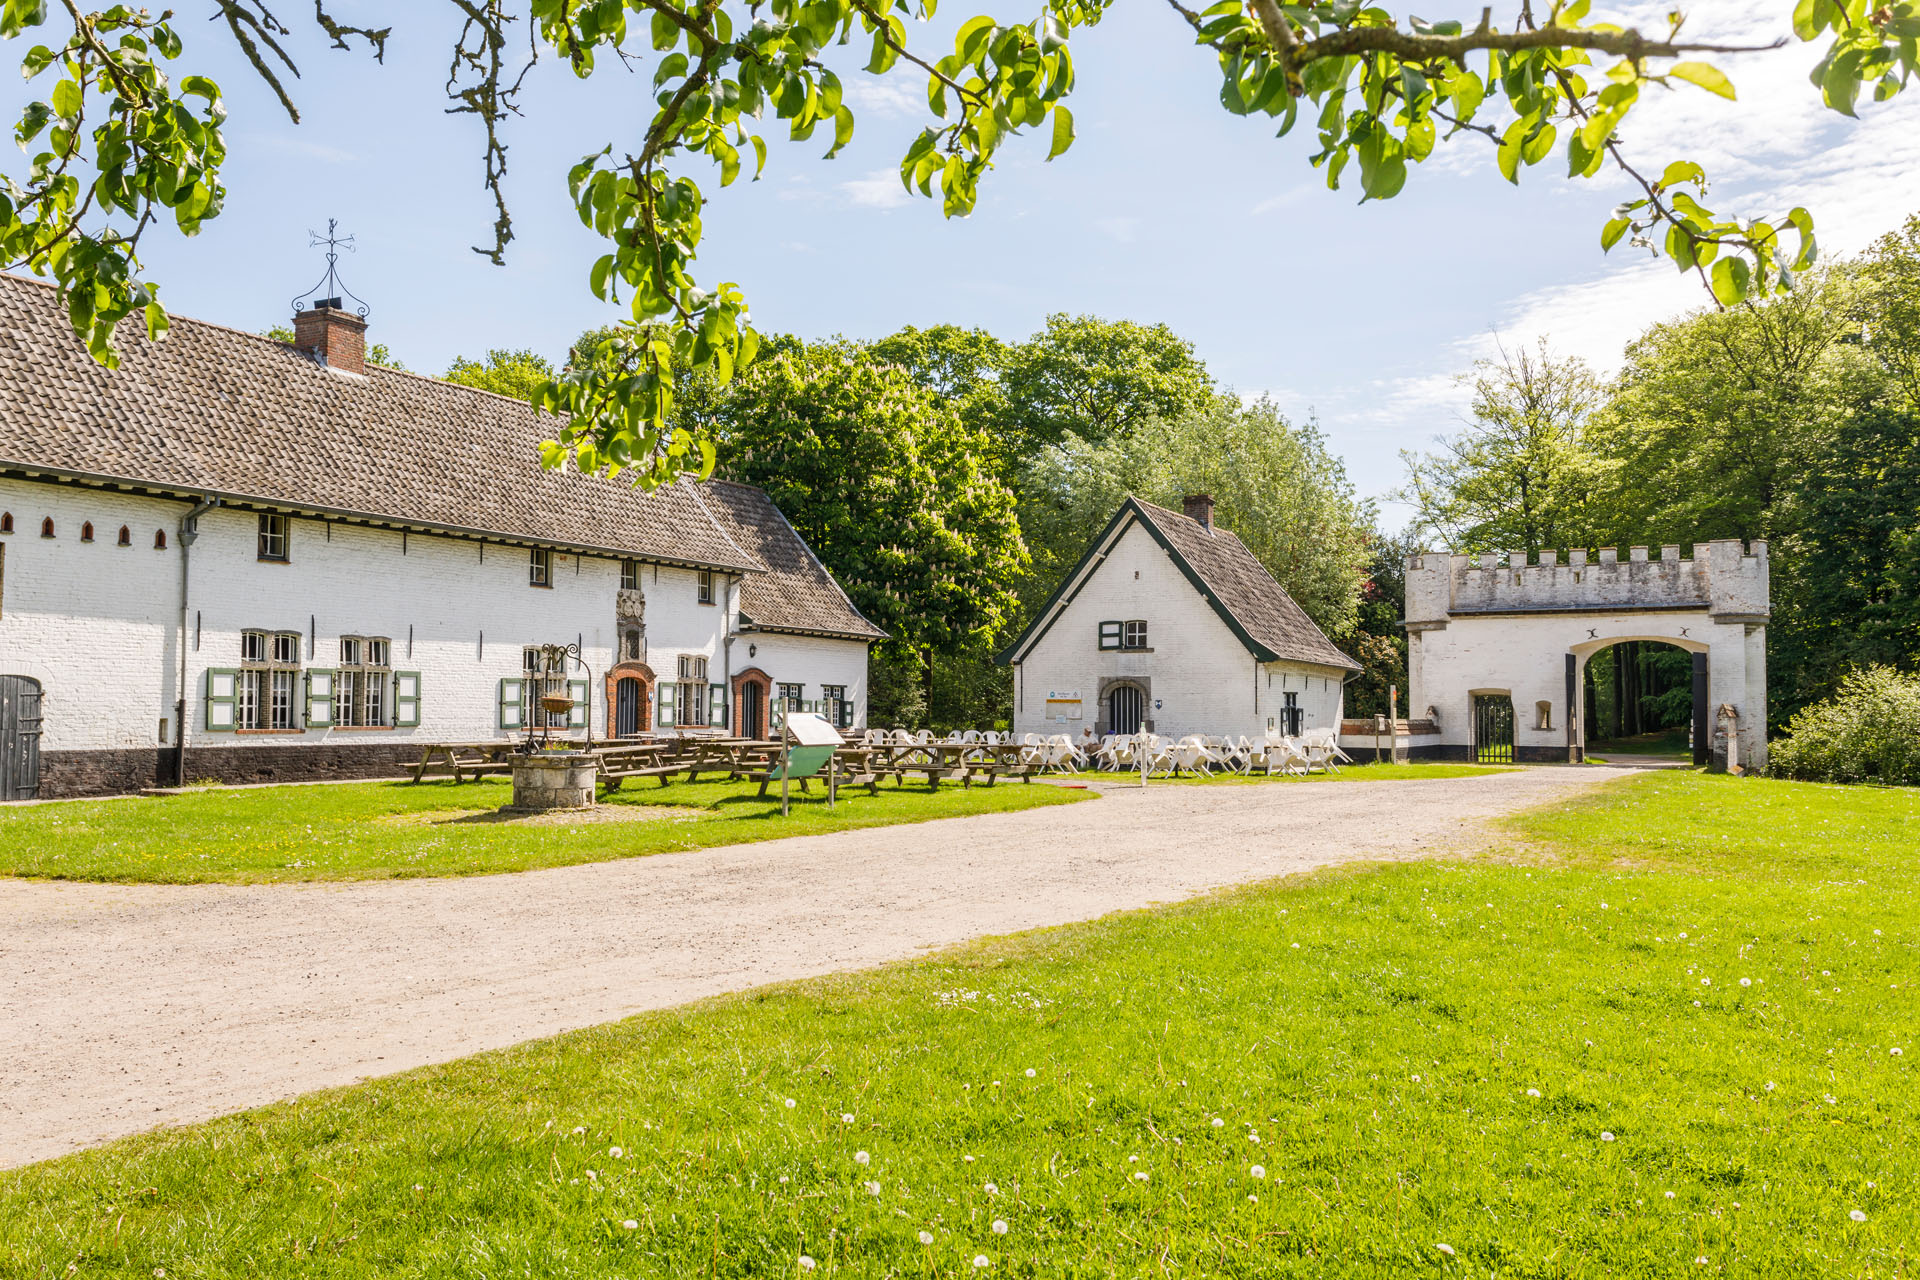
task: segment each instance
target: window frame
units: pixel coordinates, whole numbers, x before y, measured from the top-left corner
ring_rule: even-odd
[[[620,562],[620,573],[619,590],[640,590],[639,575],[639,562],[631,558],[623,558]]]
[[[396,726],[393,686],[395,675],[391,665],[391,640],[385,636],[343,635],[339,639],[339,665],[333,677],[332,723],[336,727],[347,729],[389,729]]]
[[[553,585],[552,553],[550,548],[532,547],[528,563],[529,585],[536,588],[551,589]]]
[[[714,579],[715,575],[709,570],[697,571],[696,580],[696,595],[697,603],[704,606],[713,606],[716,602],[716,596]]]
[[[1097,636],[1098,650],[1103,652],[1120,650],[1122,646],[1124,623],[1120,620],[1101,620],[1097,625]]]
[[[246,629],[241,632],[241,662],[236,672],[232,697],[233,731],[240,733],[296,733],[304,731],[303,701],[306,687],[299,665],[303,640],[299,632],[283,630]]]
[[[1120,649],[1124,651],[1144,651],[1150,648],[1148,622],[1143,619],[1131,619],[1123,621],[1122,626]]]
[[[291,525],[290,518],[283,513],[261,512],[258,515],[256,541],[257,561],[267,563],[290,563],[290,541]]]

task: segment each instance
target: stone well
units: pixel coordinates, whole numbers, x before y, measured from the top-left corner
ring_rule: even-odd
[[[594,808],[596,804],[597,758],[587,751],[570,750],[514,754],[511,758],[512,796],[511,811],[530,813]]]

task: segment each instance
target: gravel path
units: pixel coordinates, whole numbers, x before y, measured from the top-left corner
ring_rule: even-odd
[[[0,1168],[42,1159],[156,1126],[192,1122],[312,1090],[459,1057],[729,990],[886,962],[975,937],[1079,920],[1355,858],[1422,857],[1469,839],[1481,819],[1563,797],[1630,770],[1535,769],[1471,778],[1284,786],[1115,788],[1091,803],[496,876],[295,886],[127,886],[0,880]]]

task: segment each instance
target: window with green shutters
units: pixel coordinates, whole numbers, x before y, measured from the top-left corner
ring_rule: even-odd
[[[568,714],[567,727],[571,730],[584,730],[587,726],[587,717],[589,709],[589,682],[585,679],[573,679],[568,681],[568,691],[572,701]]]
[[[393,725],[398,728],[418,727],[420,723],[421,677],[420,672],[398,671],[393,674]]]
[[[237,669],[210,669],[205,672],[205,729],[214,732],[233,732],[236,728],[236,708],[239,674]]]
[[[498,727],[503,730],[516,731],[525,727],[523,698],[526,682],[519,676],[500,678],[497,695]]]
[[[670,682],[662,682],[658,687],[658,704],[656,722],[660,727],[672,727],[677,724],[676,713],[676,696],[677,684]]]
[[[1123,641],[1123,623],[1118,620],[1111,620],[1098,623],[1098,648],[1103,651],[1121,649]]]
[[[308,728],[325,728],[334,725],[334,708],[336,672],[330,669],[309,669],[304,673],[305,695],[305,723]]]
[[[726,686],[715,684],[709,688],[709,727],[726,728],[729,723],[729,703]]]

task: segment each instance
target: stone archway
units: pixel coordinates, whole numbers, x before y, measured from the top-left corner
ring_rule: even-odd
[[[771,699],[772,679],[767,673],[755,666],[734,674],[732,685],[734,731],[737,736],[754,739],[763,739],[767,736],[768,714]]]
[[[649,665],[643,662],[630,661],[614,664],[605,674],[606,713],[603,721],[609,737],[630,736],[650,732],[653,727],[652,708],[656,677]],[[630,680],[638,685],[636,724],[622,725],[621,683]]]
[[[1652,559],[1645,547],[1633,547],[1623,560],[1615,548],[1603,548],[1596,559],[1577,549],[1563,563],[1558,554],[1459,556],[1425,553],[1408,559],[1405,625],[1409,635],[1410,713],[1437,722],[1409,740],[1413,758],[1466,760],[1472,751],[1473,690],[1509,689],[1515,714],[1514,759],[1521,763],[1578,762],[1583,758],[1583,687],[1586,664],[1594,654],[1626,640],[1669,644],[1693,653],[1706,696],[1694,699],[1695,742],[1709,745],[1708,763],[1724,769],[1730,755],[1748,769],[1765,766],[1767,729],[1765,634],[1770,610],[1767,543],[1726,540],[1699,545],[1688,558],[1673,544]],[[1716,709],[1715,726],[1700,724],[1702,705]],[[1730,729],[1719,727],[1721,707]],[[1729,754],[1726,732],[1736,737]]]
[[[1711,645],[1687,633],[1699,629],[1692,626],[1675,626],[1671,636],[1641,632],[1590,639],[1572,646],[1568,653],[1571,694],[1568,722],[1570,757],[1575,763],[1585,760],[1590,743],[1599,740],[1587,714],[1585,694],[1592,659],[1625,643],[1663,645],[1691,654],[1691,710],[1689,722],[1693,764],[1702,765],[1713,764],[1712,732],[1706,716],[1711,700]],[[1725,752],[1722,742],[1719,755],[1723,764]]]

